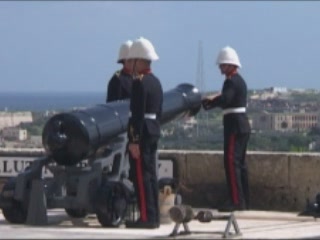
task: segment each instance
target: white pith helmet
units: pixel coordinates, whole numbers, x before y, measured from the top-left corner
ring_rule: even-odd
[[[220,65],[221,64],[229,64],[234,65],[240,68],[241,68],[241,64],[237,53],[234,49],[229,46],[225,46],[227,47],[222,48],[219,53],[217,59],[216,64]]]
[[[129,40],[128,40],[122,44],[119,50],[119,53],[117,62],[120,63],[124,60],[126,60],[128,57],[129,52],[131,45],[132,47],[133,41]]]
[[[143,59],[151,61],[153,61],[160,59],[155,51],[154,47],[150,41],[149,40],[142,37],[141,37],[134,41],[130,49],[128,58],[131,59]]]

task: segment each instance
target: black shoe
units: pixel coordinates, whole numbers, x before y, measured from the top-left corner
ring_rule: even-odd
[[[128,221],[125,223],[126,227],[126,228],[130,228],[151,229],[159,228],[160,226],[160,224],[156,222],[144,222],[139,220],[134,222],[132,221]]]

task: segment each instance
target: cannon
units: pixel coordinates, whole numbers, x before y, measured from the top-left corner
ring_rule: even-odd
[[[91,156],[97,152],[99,148],[104,146],[114,138],[120,134],[126,131],[129,117],[129,102],[118,101],[111,103],[98,105],[92,108],[65,113],[58,114],[50,119],[45,126],[43,132],[43,144],[48,153],[53,157],[58,164],[67,165],[74,165],[82,160]],[[163,112],[160,121],[162,125],[178,117],[194,115],[200,108],[200,103],[201,97],[196,88],[194,88],[190,85],[184,84],[164,94]]]
[[[75,109],[71,111],[56,114],[47,121],[43,129],[42,138],[45,156],[35,159],[31,165],[16,177],[10,179],[4,186],[0,196],[0,207],[6,220],[11,223],[18,224],[43,225],[47,224],[47,209],[61,208],[65,210],[68,215],[75,218],[82,218],[89,214],[96,214],[99,223],[105,227],[118,227],[126,218],[130,217],[129,210],[135,208],[135,201],[133,184],[128,178],[129,164],[128,160],[126,131],[129,118],[129,100],[122,100],[104,104],[100,104],[92,107]],[[160,121],[162,125],[178,118],[192,116],[198,113],[201,107],[201,95],[197,88],[189,84],[180,84],[175,88],[164,93],[163,109]],[[42,175],[42,171],[45,166],[54,176],[46,180]]]

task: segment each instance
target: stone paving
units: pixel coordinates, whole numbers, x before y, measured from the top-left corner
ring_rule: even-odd
[[[227,223],[225,220],[216,220],[209,223],[201,223],[195,220],[190,222],[188,225],[191,231],[191,235],[178,235],[175,237],[169,237],[174,227],[174,223],[164,224],[158,229],[153,230],[135,229],[126,229],[122,227],[115,229],[102,228],[93,214],[83,219],[73,219],[67,216],[62,209],[48,210],[48,217],[49,225],[43,227],[23,225],[11,225],[4,219],[0,210],[0,238],[3,239],[96,239],[189,239],[222,239]],[[320,239],[320,220],[316,220],[311,217],[300,217],[295,213],[270,212],[260,211],[243,211],[234,213],[242,236],[234,236],[235,232],[232,225],[230,229],[231,234],[228,238],[243,239]],[[183,230],[182,226],[179,230]]]

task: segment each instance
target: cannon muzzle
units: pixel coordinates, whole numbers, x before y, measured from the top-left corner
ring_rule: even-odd
[[[74,165],[85,159],[90,157],[101,147],[107,144],[120,134],[126,131],[129,118],[129,99],[122,101],[118,101],[102,104],[87,108],[73,110],[69,112],[56,114],[46,122],[43,130],[42,137],[43,145],[47,153],[51,155],[58,164],[68,166]],[[201,95],[197,88],[189,84],[180,84],[175,88],[164,93],[163,109],[160,123],[164,124],[178,118],[195,115],[201,109]]]

